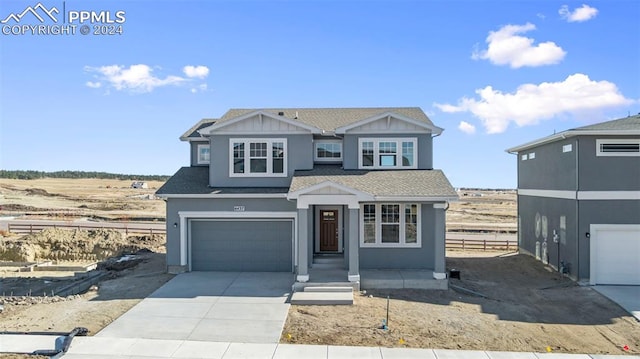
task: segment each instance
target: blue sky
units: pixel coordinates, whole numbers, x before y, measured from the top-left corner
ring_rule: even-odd
[[[455,187],[516,188],[516,158],[503,150],[559,131],[640,113],[640,2],[636,1],[354,1],[127,1],[41,1],[46,10],[59,9],[57,24],[40,10],[44,22],[27,12],[18,24],[11,14],[19,14],[38,1],[1,0],[0,7],[1,32],[0,37],[0,169],[101,171],[140,174],[171,174],[189,162],[188,145],[177,138],[199,119],[220,117],[228,108],[312,107],[420,106],[445,133],[435,139],[434,166],[443,169]],[[76,25],[75,34],[33,35],[21,25]],[[80,34],[80,26],[108,25],[123,34],[106,35]],[[103,15],[92,23],[70,19],[83,11]]]

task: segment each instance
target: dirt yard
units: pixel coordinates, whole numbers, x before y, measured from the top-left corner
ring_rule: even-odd
[[[451,279],[451,289],[446,291],[408,290],[372,290],[355,294],[354,306],[291,306],[281,339],[281,343],[320,344],[449,349],[580,353],[603,354],[640,354],[640,323],[618,306],[588,287],[581,287],[544,267],[542,263],[524,255],[477,252],[449,252],[447,260],[447,268],[460,270],[461,280]],[[388,330],[381,329],[386,313],[387,295],[390,299]]]

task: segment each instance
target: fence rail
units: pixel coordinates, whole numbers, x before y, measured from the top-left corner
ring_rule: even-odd
[[[30,234],[39,232],[45,229],[52,228],[72,229],[83,230],[113,229],[123,231],[127,234],[147,234],[151,235],[158,234],[166,234],[166,230],[161,228],[145,227],[131,227],[126,224],[118,223],[111,223],[107,225],[77,224],[22,224],[8,223],[8,231],[12,233],[21,234]]]
[[[123,231],[127,234],[142,234],[147,235],[162,234],[166,234],[166,228],[160,228],[160,225],[153,227],[149,226],[145,227],[142,223],[135,226],[125,223],[112,222],[101,224],[84,224],[58,223],[54,224],[40,223],[28,224],[8,223],[8,232],[19,234],[29,234],[39,232],[48,228],[55,228],[85,230],[110,229]],[[511,238],[507,235],[495,235],[495,236],[470,233],[463,234],[459,232],[446,233],[446,249],[459,250],[515,250],[517,247],[517,240]]]

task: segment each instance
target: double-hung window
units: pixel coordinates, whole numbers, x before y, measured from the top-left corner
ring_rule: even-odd
[[[413,169],[417,168],[417,138],[359,138],[359,162],[358,164],[360,169],[401,169],[405,168],[409,169]]]
[[[412,203],[384,203],[382,204],[363,204],[361,208],[361,247],[421,247],[420,228],[420,205]]]
[[[230,139],[230,177],[282,177],[287,176],[286,163],[286,139]]]

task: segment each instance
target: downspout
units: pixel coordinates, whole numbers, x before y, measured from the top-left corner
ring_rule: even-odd
[[[580,242],[582,239],[580,232],[579,207],[579,200],[578,195],[580,187],[579,184],[579,137],[576,136],[576,145],[575,166],[576,176],[575,180],[576,186],[575,214],[576,228],[576,281],[580,282],[580,255],[581,257],[580,248]]]

